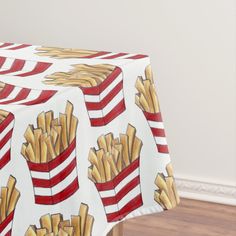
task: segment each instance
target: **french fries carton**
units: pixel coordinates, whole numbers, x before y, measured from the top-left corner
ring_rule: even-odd
[[[152,132],[156,145],[158,152],[164,154],[169,154],[169,152],[166,137],[163,122],[161,114],[161,112],[155,113],[151,113],[144,111],[143,112],[148,122],[150,128]]]
[[[9,112],[4,110],[0,110],[0,169],[2,169],[10,160],[11,144],[11,140],[13,131],[14,123],[14,116],[13,114]]]
[[[151,67],[149,64],[145,69],[145,80],[142,76],[138,76],[135,86],[138,92],[135,97],[135,102],[138,107],[142,110],[144,114],[152,132],[156,145],[158,152],[164,155],[168,155],[169,153],[166,137],[163,123],[158,99],[157,95],[154,81]]]
[[[84,95],[86,106],[90,120],[92,126],[103,126],[109,123],[123,112],[124,112],[126,108],[125,103],[123,91],[123,78],[122,71],[119,67],[115,67],[115,68],[111,74],[97,86],[89,87],[85,87],[81,86],[82,91]]]
[[[12,230],[12,225],[14,217],[14,211],[12,211],[5,219],[4,221],[0,223],[0,235],[3,236],[11,236]]]
[[[138,158],[128,166],[119,173],[113,180],[103,183],[95,183],[97,189],[101,198],[106,213],[107,221],[110,222],[114,222],[123,219],[127,215],[136,209],[143,205],[140,183],[139,158]]]
[[[140,183],[140,153],[143,145],[141,140],[136,135],[136,128],[129,123],[125,134],[120,134],[118,138],[114,138],[113,133],[109,133],[105,135],[100,136],[97,141],[99,149],[91,148],[89,154],[89,160],[91,164],[88,170],[88,176],[94,183],[98,191],[103,204],[107,219],[108,222],[114,222],[122,219],[131,212],[139,207],[143,204]]]
[[[68,198],[76,192],[79,188],[77,169],[76,158],[76,140],[75,138],[64,151],[52,160],[48,162],[44,163],[36,163],[29,161],[27,161],[31,176],[34,189],[35,203],[40,204],[49,205],[56,204],[63,201]]]

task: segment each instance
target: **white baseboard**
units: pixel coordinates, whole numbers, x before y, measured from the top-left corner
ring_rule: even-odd
[[[180,196],[186,198],[199,200],[206,201],[223,204],[232,205],[236,206],[236,186],[232,186],[217,184],[198,181],[179,178],[175,178],[178,191]]]

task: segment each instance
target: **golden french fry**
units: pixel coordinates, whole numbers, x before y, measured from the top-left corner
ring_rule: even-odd
[[[117,164],[119,157],[119,152],[113,145],[112,148],[111,153],[115,163]]]
[[[140,94],[139,98],[139,102],[144,111],[145,111],[149,112],[150,110],[149,105],[147,100],[144,96],[143,94]]]
[[[96,152],[94,148],[91,148],[89,152],[89,158],[88,158],[91,164],[96,166],[96,167],[99,171],[99,167],[98,160],[96,154]]]
[[[6,207],[7,211],[9,210],[8,209],[10,202],[12,194],[16,184],[16,180],[11,174],[8,180],[7,187],[8,191],[7,196]],[[8,211],[7,213],[8,215]]]
[[[47,233],[47,229],[46,228],[42,228],[40,229],[36,229],[37,236],[45,236]]]
[[[56,157],[56,153],[54,148],[52,142],[51,136],[48,136],[45,140],[46,146],[47,144],[47,149],[50,157],[49,158],[48,160],[51,160],[55,158]]]
[[[47,162],[47,158],[48,148],[46,142],[46,138],[48,137],[42,136],[40,138],[40,152],[41,156],[40,157],[40,161],[41,163],[45,163]]]
[[[53,111],[49,111],[45,113],[46,128],[47,133],[50,134],[51,128],[51,123],[53,119]]]
[[[101,177],[99,172],[96,166],[94,165],[93,164],[92,171],[92,175],[96,183],[97,182],[101,182]]]
[[[120,141],[123,147],[123,160],[125,165],[128,166],[130,163],[129,150],[129,146],[128,135],[124,134],[120,134]]]
[[[40,129],[35,129],[34,132],[35,148],[34,152],[35,154],[35,161],[36,163],[40,163],[40,154],[41,156],[40,149],[40,137],[42,134],[42,130]]]
[[[180,199],[179,195],[177,191],[175,182],[173,180],[172,188],[175,196],[176,202],[178,205],[180,203]]]
[[[63,218],[62,214],[54,214],[52,215],[51,216],[52,228],[52,232],[56,235],[58,234],[59,230],[59,224],[63,219]]]
[[[59,224],[59,229],[62,228],[60,229],[64,229],[64,227],[69,227],[70,225],[70,220],[62,220]]]
[[[54,129],[56,131],[57,135],[57,139],[55,145],[55,149],[56,155],[59,155],[61,150],[61,137],[62,127],[60,126],[54,126],[53,130]]]
[[[20,192],[15,188],[14,188],[11,195],[10,201],[8,207],[8,214],[10,214],[15,208],[18,201],[20,197]]]
[[[0,208],[1,221],[2,221],[6,218],[7,214],[7,200],[8,188],[6,187],[1,187],[1,210]]]
[[[45,214],[47,215],[43,215],[40,219],[40,223],[41,227],[46,229],[48,233],[52,232],[52,226],[51,215],[49,214]]]
[[[173,168],[171,163],[169,163],[168,165],[167,163],[166,169],[168,176],[173,177]]]
[[[67,101],[65,112],[67,119],[66,118],[67,125],[67,129],[68,135],[67,133],[68,139],[69,140],[70,133],[71,121],[73,110],[73,106],[71,102]]]
[[[158,102],[158,98],[156,92],[155,86],[156,85],[152,84],[150,86],[150,92],[154,107],[154,112],[156,113],[160,112],[159,104]]]
[[[50,132],[50,135],[52,139],[52,143],[55,148],[55,146],[57,141],[58,135],[58,134],[54,127],[53,127]]]
[[[168,189],[164,178],[163,175],[159,174],[158,174],[156,178],[155,183],[158,187],[159,189],[164,190],[166,194],[168,193]]]
[[[74,228],[71,226],[67,226],[63,227],[63,229],[68,235],[69,236],[74,236]]]
[[[28,143],[28,144],[25,151],[28,158],[31,162],[35,162],[35,156],[32,145],[30,144],[32,143]]]
[[[155,190],[154,194],[154,198],[157,203],[164,209],[165,209],[165,207],[160,198],[160,195],[159,191]]]
[[[94,221],[94,217],[88,214],[87,217],[85,226],[84,235],[85,236],[91,236],[92,234],[92,229]]]
[[[89,167],[88,170],[88,177],[91,181],[95,183],[96,182],[93,176],[93,171],[91,167]]]
[[[31,143],[32,149],[33,151],[35,148],[35,142],[33,129],[34,129],[32,125],[29,125],[27,128],[25,133],[24,136],[26,140],[30,145]]]
[[[109,164],[113,173],[115,176],[118,175],[119,172],[113,159],[112,154],[106,153],[106,157]]]
[[[81,217],[79,216],[71,216],[71,225],[74,229],[74,236],[81,236],[81,227],[80,223],[81,221]]]
[[[146,92],[145,97],[149,106],[149,109],[151,113],[154,113],[154,107],[151,94],[150,92],[150,88],[151,84],[149,80],[144,80],[144,84],[145,90]]]
[[[44,134],[46,131],[46,119],[45,114],[46,113],[42,112],[38,115],[37,120],[37,124],[38,128],[41,128]]]
[[[59,117],[61,128],[62,126],[62,132],[61,130],[62,137],[61,135],[62,141],[62,146],[64,151],[68,146],[67,130],[67,118],[65,114],[60,113]]]
[[[150,63],[146,68],[145,71],[145,75],[146,79],[150,80],[153,84],[154,81],[153,80],[153,75]]]
[[[112,142],[113,138],[113,134],[111,133],[109,133],[106,135],[105,136],[106,143],[107,151],[111,153]]]
[[[169,200],[168,196],[165,191],[162,190],[160,195],[160,199],[162,202],[166,209],[171,209],[172,207],[172,205],[170,199]]]
[[[135,86],[138,91],[145,96],[146,96],[146,93],[145,88],[143,82],[143,78],[140,76],[139,76],[136,81],[136,82]]]
[[[60,125],[59,124],[59,120],[60,119],[56,118],[51,121],[51,125],[52,127]]]
[[[98,170],[100,174],[101,178],[101,182],[105,182],[106,180],[105,171],[103,161],[104,150],[102,149],[98,149],[100,150],[96,151],[96,155],[98,166]]]
[[[22,144],[21,153],[28,162],[29,160],[26,153],[26,149],[27,145],[26,147],[27,143],[24,143]]]
[[[120,172],[123,168],[123,148],[122,144],[116,144],[115,146],[115,150],[116,148],[119,152],[119,156],[117,162],[117,167],[119,171]]]
[[[142,146],[143,145],[141,140],[139,138],[135,137],[134,140],[132,149],[131,162],[132,162],[137,159],[140,155],[141,150]]]
[[[104,150],[106,153],[108,150],[108,146],[107,148],[106,140],[104,135],[101,135],[98,139],[97,141],[99,148]]]
[[[175,195],[172,187],[173,185],[173,178],[171,177],[167,177],[166,180],[167,187],[168,191],[168,194],[167,194],[170,201],[172,205],[172,207],[175,207],[177,205]]]
[[[106,181],[110,181],[112,178],[111,167],[107,158],[106,154],[104,154],[103,157],[104,170],[105,170]]]
[[[136,128],[130,124],[129,123],[127,129],[126,133],[128,137],[129,154],[130,158],[132,156],[133,146],[134,141],[136,133]]]
[[[81,221],[80,220],[81,224],[81,228],[80,232],[81,230],[81,235],[84,235],[85,230],[85,226],[87,218],[88,212],[88,205],[82,203],[80,206],[79,213]]]
[[[78,124],[78,119],[74,116],[72,114],[70,127],[69,131],[70,129],[69,136],[69,143],[70,143],[74,140],[76,136],[76,132]]]
[[[29,227],[26,232],[25,235],[26,236],[37,236],[36,232],[34,231],[36,231],[35,226],[29,226]]]

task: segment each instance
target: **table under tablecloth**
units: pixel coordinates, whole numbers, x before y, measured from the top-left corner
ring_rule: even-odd
[[[173,208],[180,202],[175,184],[171,162],[149,57],[141,54],[117,53],[87,50],[37,46],[26,44],[0,43],[0,185],[1,189],[0,200],[0,236],[15,236],[56,236],[105,236],[115,224],[132,217],[159,212]]]

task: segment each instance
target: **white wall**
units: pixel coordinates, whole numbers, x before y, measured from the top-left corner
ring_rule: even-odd
[[[235,44],[236,40],[236,9],[234,0],[113,0],[87,1],[75,0],[42,0],[38,1],[28,0],[15,1],[11,0],[0,0],[0,41],[23,42],[48,45],[117,51],[142,52],[150,55],[157,80],[158,91],[173,161],[177,177],[236,186],[236,97],[235,93],[236,87],[236,48]]]

